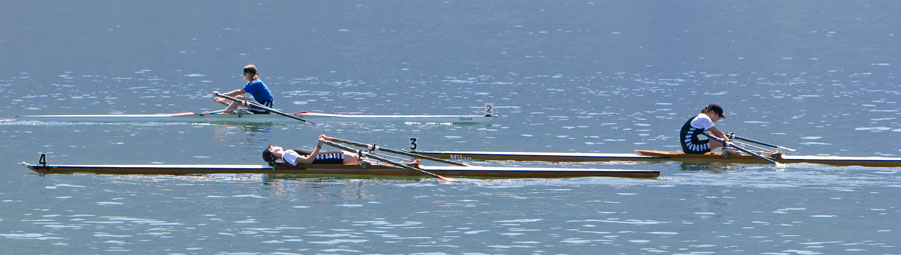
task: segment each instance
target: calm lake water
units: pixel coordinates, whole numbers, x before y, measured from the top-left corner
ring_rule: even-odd
[[[380,179],[297,178],[257,175],[164,176],[38,175],[18,164],[46,153],[50,164],[209,164],[262,164],[259,154],[266,145],[312,146],[320,133],[403,149],[414,136],[423,150],[557,151],[562,152],[629,152],[635,149],[679,150],[676,136],[682,123],[711,101],[724,105],[728,118],[718,123],[720,129],[798,149],[799,155],[901,156],[901,68],[900,1],[633,2],[579,1],[341,1],[337,2],[225,1],[65,1],[0,2],[0,8],[0,162],[0,246],[5,254],[768,254],[901,254],[901,168],[835,167],[800,163],[783,169],[762,165],[610,162],[604,163],[554,164],[535,162],[480,162],[493,165],[657,169],[663,174],[657,179],[604,178],[468,180],[448,185],[432,179]],[[156,113],[217,110],[209,92],[241,88],[241,67],[253,62],[276,96],[275,107],[288,110],[380,114],[476,114],[487,101],[495,104],[500,117],[488,125],[424,125],[353,123],[320,125],[80,124],[17,121],[14,116],[28,114]]]

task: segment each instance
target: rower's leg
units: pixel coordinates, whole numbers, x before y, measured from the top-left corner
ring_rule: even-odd
[[[357,154],[349,153],[344,153],[344,162],[342,162],[346,165],[355,165],[359,164],[359,157]]]
[[[223,113],[234,113],[234,112],[238,107],[240,104],[237,102],[232,101],[224,110]]]
[[[243,107],[243,104],[240,103],[235,101],[231,101],[231,102],[223,112],[226,113],[234,113],[235,110],[239,107]],[[244,97],[240,96],[236,96],[235,98],[242,100],[246,100]]]
[[[721,148],[723,147],[723,143],[712,139],[710,139],[709,142],[711,150],[712,151],[717,150],[715,149]]]
[[[719,148],[722,148],[722,153],[724,157],[735,156],[741,156],[742,154],[741,152],[732,148],[728,148],[724,147],[723,143],[720,142],[715,140],[710,140],[711,152]]]

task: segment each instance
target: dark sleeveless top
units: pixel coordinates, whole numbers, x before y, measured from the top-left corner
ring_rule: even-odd
[[[313,160],[312,164],[344,164],[344,153],[341,151],[323,151],[321,149],[317,157]],[[311,154],[313,150],[301,149],[294,149],[292,150],[298,153],[298,154],[306,156]]]
[[[680,131],[679,139],[684,153],[691,154],[701,154],[706,153],[711,151],[709,141],[708,139],[700,139],[699,136],[707,130],[700,128],[695,128],[691,126],[691,122],[698,116],[694,116],[686,121],[682,127]]]

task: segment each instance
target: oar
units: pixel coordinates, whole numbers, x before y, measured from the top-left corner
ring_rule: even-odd
[[[316,124],[312,122],[298,117],[292,114],[285,113],[271,108],[251,101],[246,100],[242,100],[220,93],[216,93],[216,96],[222,97],[237,102],[241,103],[246,106],[251,106],[265,110],[287,117],[301,121],[315,126]]]
[[[468,166],[468,165],[461,163],[447,160],[424,155],[417,154],[388,148],[382,148],[377,145],[373,144],[369,144],[351,141],[333,137],[326,137],[325,140],[330,140],[335,142],[347,144],[355,146],[368,148],[371,151],[379,150],[411,157],[435,161],[450,164],[461,166]]]
[[[785,167],[784,164],[775,161],[769,158],[763,156],[759,154],[737,145],[731,142],[727,142],[722,139],[706,133],[704,133],[708,138],[713,139],[722,143],[724,143],[725,146],[729,146],[737,149],[743,152],[751,155],[766,161],[775,165],[776,167],[783,168]],[[725,151],[722,153],[726,153]]]
[[[395,162],[377,155],[360,150],[352,148],[330,141],[326,140],[324,143],[342,150],[358,154],[361,158],[366,157],[373,158],[382,162],[384,162],[397,167],[417,172],[446,181],[451,182],[458,182],[455,179],[449,178],[427,171],[420,168]]]
[[[777,167],[782,168],[786,167],[785,166],[784,164],[780,163],[756,153],[737,145],[731,142],[726,143],[732,147],[741,150],[741,151],[749,154],[773,164]]]
[[[734,135],[734,133],[730,133],[728,136],[732,139],[735,139],[753,143],[761,145],[779,149],[784,149],[790,151],[797,151],[794,149],[790,148],[779,145],[768,144],[768,143],[758,141],[747,138],[741,137]]]

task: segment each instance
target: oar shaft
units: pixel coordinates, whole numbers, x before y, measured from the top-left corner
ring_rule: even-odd
[[[790,148],[778,145],[771,144],[743,137],[738,136],[733,134],[729,137],[739,140],[747,142],[753,143],[774,148],[778,148],[785,149],[790,151],[794,151],[796,150]]]
[[[233,101],[247,105],[251,105],[254,107],[262,109],[271,112],[287,117],[301,121],[306,123],[315,124],[311,122],[293,115],[276,110],[271,108],[251,101],[243,100],[238,99],[221,93],[216,93],[216,96],[222,97]]]
[[[324,143],[342,150],[358,154],[362,157],[367,157],[375,159],[389,164],[393,166],[417,172],[436,178],[447,181],[455,181],[445,177],[428,171],[407,165],[395,162],[391,160],[369,153],[356,149],[352,148],[330,141],[326,140]]]
[[[387,148],[383,148],[375,145],[357,142],[338,138],[332,137],[328,137],[325,139],[340,143],[348,144],[360,147],[364,147],[377,150],[398,154],[411,157],[435,161],[450,164],[461,166],[467,166],[466,164],[433,157],[419,154],[406,152],[404,151]]]
[[[756,153],[730,142],[729,141],[728,145],[734,148],[741,150],[741,151],[749,154],[764,160],[770,163],[777,165],[781,164],[780,163]]]

